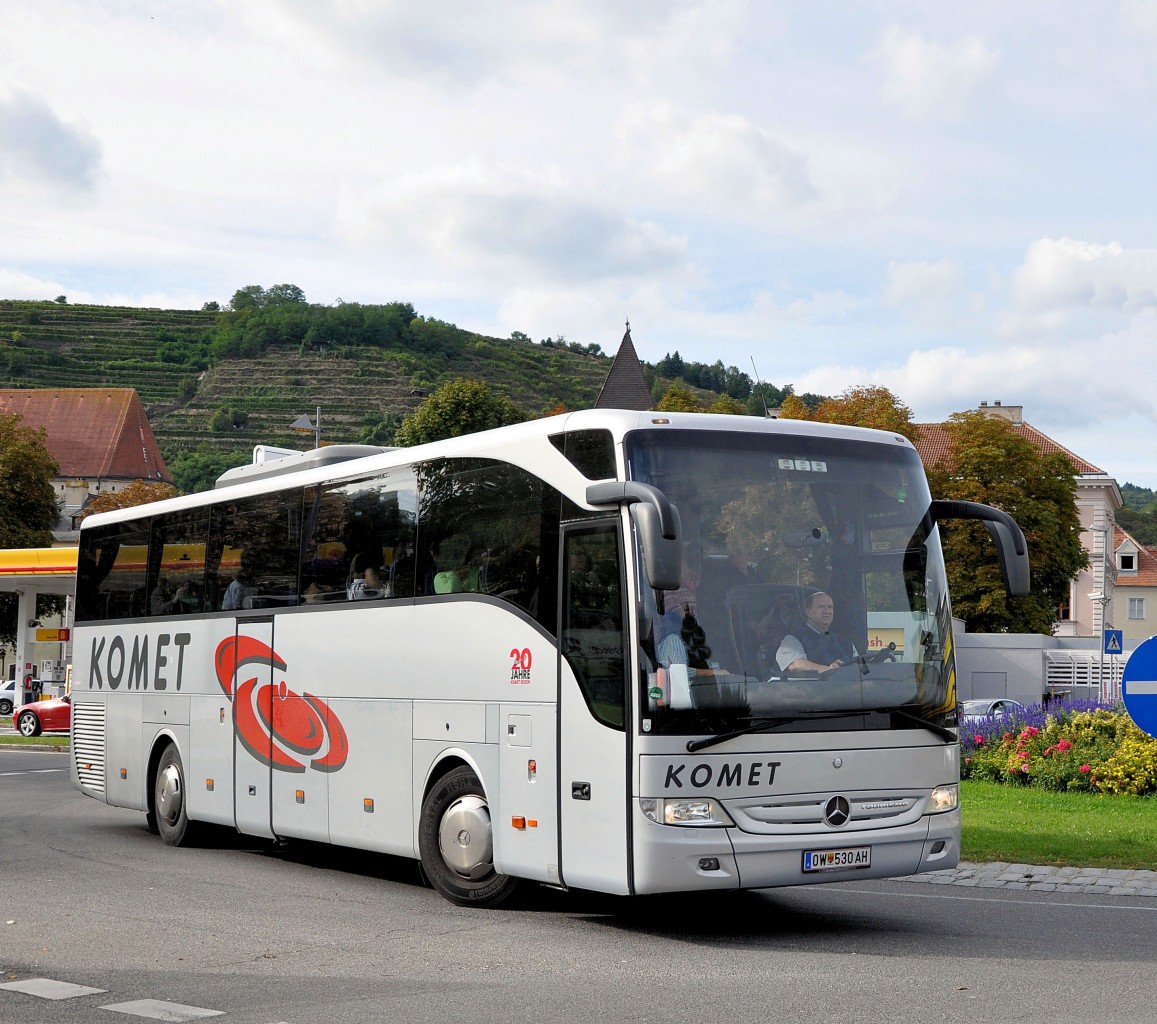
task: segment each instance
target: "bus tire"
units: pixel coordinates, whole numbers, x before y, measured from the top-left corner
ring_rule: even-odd
[[[153,782],[153,804],[150,812],[158,833],[166,844],[176,847],[191,845],[194,830],[187,816],[186,799],[186,782],[182,762],[176,746],[170,743],[163,752],[158,762]]]
[[[419,850],[423,869],[432,886],[454,904],[476,907],[494,907],[509,898],[518,880],[497,872],[494,867],[492,829],[489,808],[481,783],[471,768],[460,766],[446,774],[434,784],[423,802],[419,833]]]

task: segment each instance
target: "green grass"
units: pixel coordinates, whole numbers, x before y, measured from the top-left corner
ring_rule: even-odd
[[[50,734],[33,737],[25,737],[17,735],[0,735],[0,746],[38,746],[69,747],[70,739],[67,734]]]
[[[979,862],[998,861],[1023,864],[1157,870],[1157,800],[1152,798],[1075,793],[1060,793],[974,781],[961,782],[962,819],[962,859]]]

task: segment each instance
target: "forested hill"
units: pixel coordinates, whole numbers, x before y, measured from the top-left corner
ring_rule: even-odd
[[[230,309],[168,310],[69,304],[62,298],[48,302],[0,300],[0,387],[134,387],[144,402],[161,450],[180,485],[203,464],[207,475],[248,456],[255,443],[305,448],[310,440],[288,428],[303,413],[313,419],[320,406],[323,441],[388,443],[401,416],[415,409],[429,392],[452,378],[477,378],[533,416],[564,406],[573,410],[592,406],[607,375],[619,336],[584,345],[554,338],[537,342],[517,332],[508,339],[487,337],[418,313],[409,303],[320,305],[308,303],[295,285],[279,285],[267,290],[253,285],[234,294]],[[676,352],[665,376],[646,366],[658,397],[675,376],[702,392],[704,406],[724,392],[743,402],[754,401],[750,379],[735,369],[684,361]]]

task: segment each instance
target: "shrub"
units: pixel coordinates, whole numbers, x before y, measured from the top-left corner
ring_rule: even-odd
[[[962,730],[962,777],[1059,791],[1070,790],[1141,795],[1157,792],[1157,743],[1134,725],[1120,706],[1111,707],[1091,702],[1067,702],[1029,708],[1021,719],[990,719]]]

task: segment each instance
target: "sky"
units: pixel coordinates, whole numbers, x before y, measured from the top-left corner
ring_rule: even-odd
[[[1157,0],[788,3],[769,0],[565,0],[411,3],[376,0],[5,0],[0,45],[0,297],[196,309],[251,284],[296,283],[313,303],[411,301],[419,313],[491,336],[561,337],[616,352],[627,319],[640,357],[723,362],[778,386],[832,396],[857,385],[885,385],[924,423],[995,401],[1024,407],[1025,420],[1120,481],[1157,489]]]

